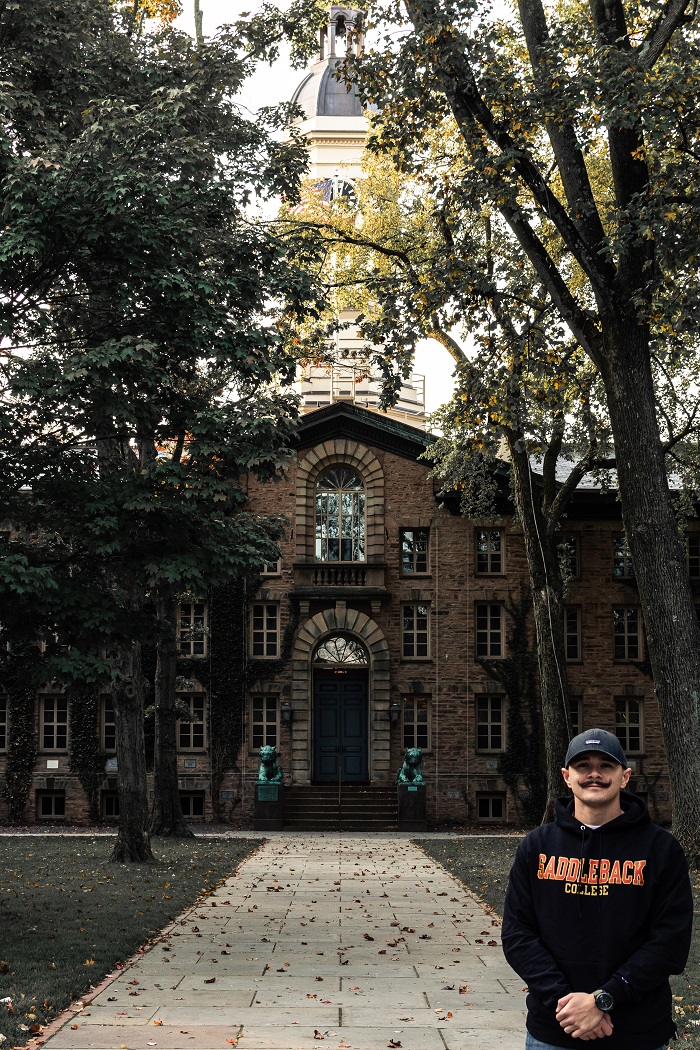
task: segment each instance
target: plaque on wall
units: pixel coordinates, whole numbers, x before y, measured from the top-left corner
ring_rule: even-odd
[[[279,795],[279,787],[275,784],[264,784],[258,783],[257,788],[257,796],[259,801],[268,802],[277,802]]]

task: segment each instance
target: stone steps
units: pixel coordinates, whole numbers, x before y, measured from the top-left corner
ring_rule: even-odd
[[[318,831],[395,831],[397,827],[397,812],[396,789],[393,785],[384,786],[343,784],[339,793],[338,785],[294,785],[285,791],[285,830]]]

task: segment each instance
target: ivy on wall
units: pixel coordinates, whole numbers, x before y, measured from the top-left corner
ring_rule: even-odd
[[[37,751],[37,743],[35,727],[35,714],[36,694],[34,686],[25,687],[9,684],[6,678],[5,683],[8,699],[9,728],[4,791],[7,804],[8,818],[11,823],[19,823],[23,821],[28,797],[32,783],[33,774]]]
[[[546,783],[541,723],[536,687],[537,654],[532,645],[532,632],[529,625],[531,602],[529,593],[522,593],[518,601],[511,596],[506,604],[509,626],[507,656],[501,660],[477,659],[491,677],[502,685],[507,701],[506,726],[506,750],[499,755],[499,771],[518,807],[525,822],[529,824],[539,824],[546,802]]]
[[[94,686],[74,685],[69,693],[70,729],[70,770],[78,776],[88,801],[90,821],[97,823],[100,819],[99,792],[105,777],[106,752],[102,751],[99,732],[100,696],[96,694]]]

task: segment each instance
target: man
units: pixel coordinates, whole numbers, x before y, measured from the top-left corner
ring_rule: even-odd
[[[641,799],[625,790],[631,771],[617,736],[594,728],[575,737],[569,744],[562,775],[573,796],[557,800],[555,821],[533,830],[518,847],[506,897],[502,935],[504,953],[509,963],[528,985],[526,1050],[553,1050],[560,1047],[579,1047],[583,1041],[604,1040],[600,1050],[663,1050],[674,1033],[669,975],[683,971],[690,945],[693,906],[686,860],[678,841],[668,832],[653,824]]]

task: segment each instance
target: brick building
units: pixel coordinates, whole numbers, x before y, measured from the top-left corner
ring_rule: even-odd
[[[295,458],[285,479],[264,486],[250,479],[248,494],[252,511],[285,514],[288,524],[279,562],[262,567],[260,577],[223,596],[214,593],[179,604],[180,699],[192,716],[178,724],[178,764],[184,812],[193,820],[223,819],[250,826],[258,750],[264,743],[277,746],[293,814],[317,817],[328,794],[351,800],[360,793],[366,812],[376,803],[380,820],[390,819],[389,803],[404,747],[423,748],[429,823],[522,823],[525,818],[523,752],[537,735],[537,684],[523,540],[504,483],[496,519],[478,522],[461,517],[457,499],[440,492],[421,456],[432,439],[424,428],[424,381],[418,376],[405,383],[395,410],[378,411],[379,387],[362,365],[363,352],[348,314],[334,367],[299,373],[303,409]],[[563,542],[571,562],[566,614],[567,674],[574,729],[600,724],[617,732],[633,767],[632,787],[646,797],[654,818],[669,819],[670,804],[658,709],[646,657],[641,610],[615,495],[581,487],[571,500]],[[316,176],[331,196],[353,186],[367,123],[357,100],[332,78],[338,35],[362,45],[358,13],[334,6],[322,38],[321,56],[296,93]],[[33,723],[37,752],[25,816],[30,820],[89,820],[88,797],[76,769],[77,730],[68,693],[55,685],[38,695]],[[106,821],[118,814],[114,713],[109,695],[102,695],[88,710],[87,738],[94,735],[105,773],[93,783],[93,806]],[[687,540],[688,573],[700,588],[700,528],[696,525]],[[8,700],[0,694],[0,782],[4,771],[8,739]],[[0,820],[7,813],[0,789]]]

